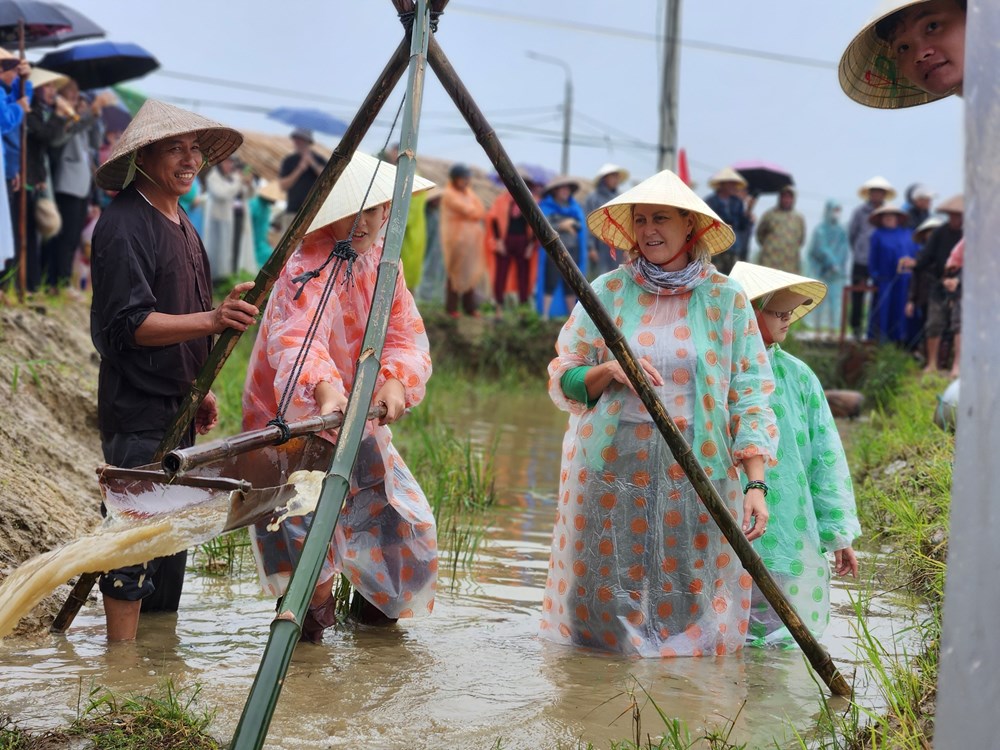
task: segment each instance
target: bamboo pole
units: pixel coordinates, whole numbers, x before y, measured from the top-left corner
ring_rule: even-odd
[[[328,415],[312,417],[287,424],[287,432],[276,426],[270,426],[260,429],[241,433],[219,440],[182,449],[173,450],[164,455],[161,464],[164,472],[170,476],[182,474],[204,464],[232,457],[263,446],[278,444],[294,438],[319,432],[340,429],[345,415],[339,411]],[[369,411],[367,419],[379,419],[386,414],[385,406],[376,406]]]
[[[407,42],[404,38],[374,84],[309,193],[302,208],[290,224],[274,252],[258,273],[254,287],[242,298],[257,307],[263,302],[288,258],[297,246],[324,201],[348,163],[401,76],[407,61]],[[227,329],[219,337],[168,428],[153,460],[161,460],[164,454],[178,445],[195,416],[200,405],[242,334],[234,329]],[[99,573],[86,573],[80,577],[50,627],[50,633],[66,632],[99,578]]]
[[[266,648],[231,745],[232,750],[257,750],[262,747],[301,628],[300,624],[305,614],[350,486],[350,479],[365,425],[362,415],[367,412],[381,366],[381,357],[399,273],[399,262],[415,171],[415,158],[427,47],[430,34],[427,0],[418,0],[416,16],[413,22],[406,106],[403,113],[402,133],[395,185],[385,244],[365,333],[344,420],[329,471],[325,479],[312,523],[282,602],[283,611],[273,620]]]
[[[614,354],[676,459],[748,572],[799,644],[810,663],[835,695],[851,695],[851,688],[826,651],[803,623],[724,504],[718,493],[650,385],[623,335],[543,215],[492,128],[459,78],[436,39],[432,38],[429,45],[428,60],[434,72],[466,120],[544,248],[553,260],[604,338],[607,346]]]

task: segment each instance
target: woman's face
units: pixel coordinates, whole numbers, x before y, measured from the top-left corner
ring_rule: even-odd
[[[886,213],[881,216],[881,227],[887,229],[896,229],[899,225],[899,218],[897,214],[893,213]]]
[[[351,231],[354,224],[355,216],[351,215],[340,220],[331,225],[330,232],[336,240],[350,239],[353,250],[360,255],[367,253],[371,248],[378,236],[379,231],[388,216],[389,204],[382,204],[363,211],[352,235]]]
[[[692,215],[682,216],[676,208],[649,204],[637,204],[633,210],[633,224],[637,248],[646,260],[669,271],[680,270],[688,264],[688,253],[678,254],[687,242],[687,237],[694,231],[695,221]]]

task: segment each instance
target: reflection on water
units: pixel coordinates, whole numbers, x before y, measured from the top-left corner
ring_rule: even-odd
[[[536,637],[554,510],[559,451],[564,421],[544,397],[503,395],[488,403],[470,403],[449,412],[457,427],[468,423],[477,442],[493,446],[493,425],[471,415],[495,414],[501,423],[496,454],[502,499],[473,567],[451,585],[445,580],[433,616],[387,630],[354,628],[328,634],[323,644],[298,647],[271,727],[267,748],[491,748],[501,736],[506,748],[574,747],[580,739],[601,748],[632,735],[629,690],[643,707],[647,693],[667,715],[683,718],[697,737],[698,729],[717,728],[739,714],[732,741],[770,745],[771,737],[787,740],[786,720],[806,732],[818,721],[818,692],[798,651],[746,651],[741,656],[694,659],[652,660],[621,659],[554,645]],[[69,635],[0,642],[0,713],[11,713],[28,728],[49,728],[75,718],[80,697],[97,684],[119,691],[143,690],[170,676],[177,686],[203,685],[198,705],[219,710],[211,730],[224,739],[232,735],[266,640],[274,603],[260,596],[252,569],[231,580],[190,575],[178,615],[143,616],[138,643],[106,645],[100,606],[86,606]],[[838,583],[833,593],[834,621],[823,640],[850,677],[854,643],[848,616],[850,587]],[[887,645],[908,624],[898,604],[881,599],[884,608],[868,624]],[[648,704],[643,711],[643,733],[657,734],[656,712]],[[875,701],[864,684],[855,685],[866,703]]]

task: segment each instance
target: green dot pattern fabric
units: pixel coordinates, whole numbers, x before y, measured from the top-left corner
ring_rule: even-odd
[[[777,465],[767,470],[769,520],[766,534],[754,542],[754,546],[804,622],[818,638],[829,623],[830,553],[850,546],[861,533],[850,474],[840,437],[819,380],[805,363],[774,345],[768,349],[776,386],[771,398],[771,407],[777,419],[779,434]],[[791,635],[754,585],[748,641],[754,647],[794,647]]]

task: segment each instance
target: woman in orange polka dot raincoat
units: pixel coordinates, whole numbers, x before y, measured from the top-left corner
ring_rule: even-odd
[[[303,639],[318,640],[335,619],[332,587],[337,573],[343,571],[357,591],[351,608],[360,621],[378,625],[432,611],[437,567],[436,525],[426,497],[393,445],[388,425],[423,399],[431,368],[428,340],[413,298],[399,273],[373,401],[386,404],[387,414],[382,423],[368,422],[351,479],[351,487],[303,626]],[[344,409],[351,389],[373,295],[382,250],[380,234],[388,215],[396,168],[356,152],[274,286],[250,360],[243,401],[244,430],[261,428],[274,417],[334,263],[323,268],[319,276],[302,283],[296,278],[323,265],[337,240],[349,239],[357,256],[349,284],[340,277],[322,315],[284,416],[287,422]],[[262,522],[251,528],[253,548],[264,590],[274,596],[283,595],[312,519],[311,514],[285,519],[275,531]],[[374,173],[376,177],[363,212],[358,210]],[[433,184],[417,178],[414,189],[426,189]],[[335,435],[322,435],[335,443]]]
[[[543,606],[542,635],[558,642],[648,657],[712,655],[739,651],[746,639],[753,584],[663,440],[592,321],[578,304],[558,337],[557,356],[549,366],[550,394],[557,406],[571,413],[564,444],[558,508]],[[739,286],[714,270],[709,257],[731,246],[734,232],[674,174],[664,170],[591,213],[587,224],[597,237],[627,253],[629,262],[593,281],[593,287],[638,356],[647,377],[733,515],[751,541],[766,532],[767,509],[762,489],[741,487],[739,468],[752,480],[763,480],[765,463],[773,463],[777,448],[777,427],[767,399],[774,388],[773,376],[752,308]]]

